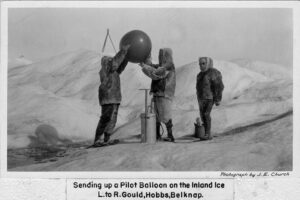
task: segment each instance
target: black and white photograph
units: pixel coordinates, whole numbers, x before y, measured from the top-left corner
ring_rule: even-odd
[[[30,7],[8,8],[7,19],[7,126],[6,140],[7,172],[16,172],[167,172],[268,171],[293,171],[293,51],[294,34],[293,9],[282,7],[206,7],[154,6],[120,7],[116,6],[102,7]]]

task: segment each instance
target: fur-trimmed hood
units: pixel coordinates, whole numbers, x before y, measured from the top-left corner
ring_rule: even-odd
[[[207,70],[213,68],[213,62],[212,58],[208,57],[199,57],[198,61],[199,60],[200,62],[200,59],[205,59],[207,63],[208,67]]]
[[[159,64],[161,67],[165,67],[166,70],[172,70],[174,67],[173,57],[172,54],[173,54],[172,49],[168,48],[161,48],[159,51]]]

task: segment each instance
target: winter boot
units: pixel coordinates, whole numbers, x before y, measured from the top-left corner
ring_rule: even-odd
[[[110,139],[110,135],[109,134],[105,132],[104,135],[104,143],[108,143],[108,142]]]
[[[205,133],[203,138],[201,139],[204,140],[211,140],[212,139],[210,127],[210,125],[209,123],[207,127],[207,124],[205,127],[204,125],[205,131]]]
[[[96,130],[95,138],[94,140],[94,144],[99,143],[101,143],[101,138],[105,129],[105,124],[103,122],[102,118],[101,118],[98,123]]]
[[[160,128],[161,125],[160,122],[156,122],[156,137],[157,141],[161,141]]]
[[[207,138],[208,140],[212,140],[213,137],[212,136],[210,130],[208,134],[207,133]]]
[[[202,136],[200,139],[203,140],[211,140],[212,138],[211,133],[206,131],[203,138]]]
[[[174,142],[175,140],[173,136],[172,131],[173,124],[172,123],[172,119],[171,119],[166,123],[167,133],[167,138],[165,138],[165,141]]]

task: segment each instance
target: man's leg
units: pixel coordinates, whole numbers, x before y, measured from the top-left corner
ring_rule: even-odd
[[[203,105],[203,120],[205,131],[205,136],[209,139],[213,138],[211,136],[211,118],[210,114],[213,106],[213,100],[204,100]]]
[[[94,143],[99,142],[100,142],[100,139],[104,132],[111,118],[111,116],[113,109],[112,104],[108,104],[106,105],[102,105],[101,116],[97,126],[96,131],[94,142]]]
[[[203,122],[204,124],[204,102],[206,101],[202,100],[199,100],[198,102],[199,108],[199,112],[202,124],[201,125],[203,124],[204,126]]]
[[[175,141],[172,130],[173,125],[172,120],[172,101],[166,98],[162,98],[162,106],[163,120],[166,126],[167,130],[167,136],[166,140],[172,142],[174,142]]]
[[[167,133],[168,135],[166,139],[167,141],[174,142],[175,141],[172,131],[173,124],[172,123],[172,119],[171,119],[166,123]]]
[[[112,104],[112,111],[110,117],[110,119],[104,131],[104,142],[108,142],[110,139],[111,134],[112,134],[116,124],[117,120],[118,111],[119,107],[119,104]]]
[[[161,135],[160,130],[161,126],[160,119],[160,115],[159,117],[160,113],[158,107],[158,98],[160,97],[153,97],[154,107],[154,112],[156,116],[156,137],[157,141],[160,141],[161,139]]]
[[[160,141],[161,139],[160,130],[161,126],[160,128],[161,124],[160,122],[156,122],[156,137],[157,141]]]

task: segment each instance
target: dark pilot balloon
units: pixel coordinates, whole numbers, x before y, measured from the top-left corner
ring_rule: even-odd
[[[135,63],[137,63],[144,62],[149,55],[151,51],[152,46],[151,41],[149,37],[145,32],[138,30],[134,30],[125,34],[122,38],[120,42],[120,49],[122,45],[126,45],[130,44],[131,45],[128,51],[127,56],[128,61]]]

